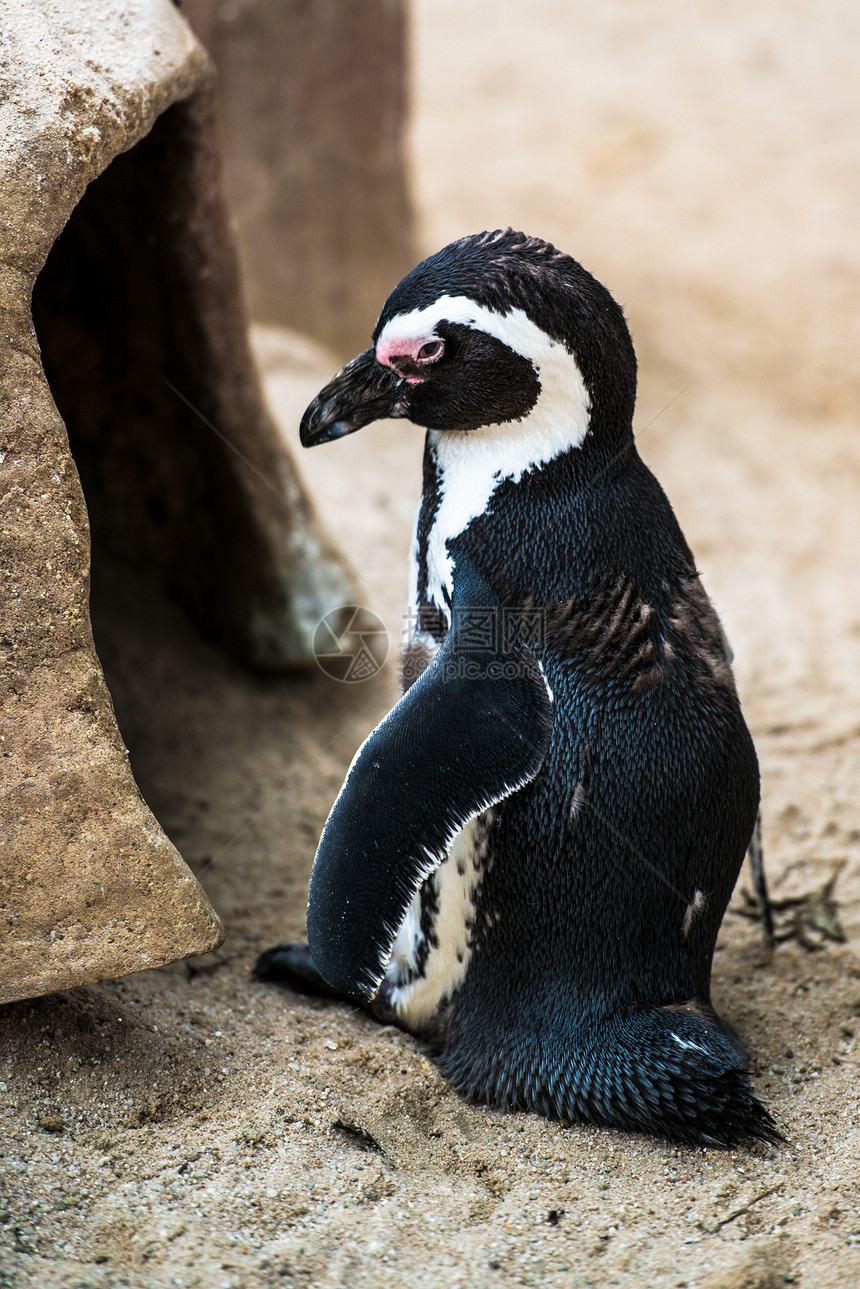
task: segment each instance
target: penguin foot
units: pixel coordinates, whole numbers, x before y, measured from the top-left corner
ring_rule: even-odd
[[[438,1061],[444,1075],[466,1099],[513,1110],[530,1110],[543,1115],[645,1133],[694,1146],[729,1147],[756,1140],[774,1144],[784,1140],[768,1110],[756,1099],[749,1085],[742,1043],[717,1020],[671,1008],[657,1008],[643,1013],[611,1017],[576,1030],[570,1044],[558,1043],[518,1060],[506,1061],[503,1043],[497,1043],[493,1054],[484,1046],[484,1059],[465,1045],[446,1050]]]
[[[309,947],[305,944],[277,944],[260,955],[253,970],[256,977],[263,981],[286,984],[299,993],[334,999],[343,999],[344,995],[327,983],[315,966]]]
[[[278,944],[262,953],[254,966],[253,973],[259,980],[286,985],[298,993],[349,1003],[354,1006],[356,1001],[344,992],[333,987],[321,975],[314,962],[309,946],[303,943],[291,944]],[[359,1001],[359,1006],[378,1023],[402,1026],[390,1002],[391,985],[384,981],[376,998],[371,1002]]]

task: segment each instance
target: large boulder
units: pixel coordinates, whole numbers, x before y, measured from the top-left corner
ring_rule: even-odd
[[[383,299],[419,258],[413,234],[405,150],[409,62],[407,0],[183,0],[183,10],[216,63],[228,199],[234,215],[251,316],[256,320],[301,330],[347,358],[364,348]]]
[[[2,594],[0,629],[0,926],[0,1002],[133,972],[214,948],[222,939],[220,920],[137,791],[96,652],[89,619],[90,517],[94,544],[158,577],[205,631],[249,664],[279,671],[308,662],[315,622],[351,596],[343,565],[320,531],[264,405],[250,354],[213,133],[210,61],[170,0],[10,0],[1,7],[4,85],[0,121],[0,198],[4,214],[0,260],[0,571]]]

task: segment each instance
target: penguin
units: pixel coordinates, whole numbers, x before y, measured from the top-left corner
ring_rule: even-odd
[[[423,1039],[446,1079],[469,1101],[707,1146],[782,1140],[773,1119],[750,1089],[744,1043],[711,1005],[710,976],[716,936],[758,817],[760,775],[753,743],[744,721],[721,628],[669,501],[634,446],[636,358],[622,308],[578,262],[546,242],[509,229],[462,237],[418,265],[388,296],[367,349],[342,370],[308,407],[299,430],[304,447],[327,443],[382,417],[404,418],[426,430],[422,492],[410,555],[411,634],[403,649],[403,695],[358,750],[321,836],[310,880],[306,945],[276,945],[258,959],[256,977],[354,1003]]]

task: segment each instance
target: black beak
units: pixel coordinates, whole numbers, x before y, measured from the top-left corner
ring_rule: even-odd
[[[397,405],[397,397],[405,383],[393,370],[377,362],[374,348],[370,348],[349,363],[320,392],[307,408],[300,424],[300,441],[305,448],[337,439],[353,432],[376,420],[406,415]]]

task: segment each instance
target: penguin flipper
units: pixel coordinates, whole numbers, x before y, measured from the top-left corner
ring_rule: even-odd
[[[322,834],[311,877],[307,923],[311,957],[322,977],[335,989],[363,1004],[377,996],[397,932],[419,886],[443,861],[454,837],[472,818],[530,782],[540,769],[549,746],[553,713],[552,696],[539,664],[525,646],[499,647],[493,635],[501,617],[499,600],[472,568],[457,567],[451,628],[435,659],[360,747]]]

